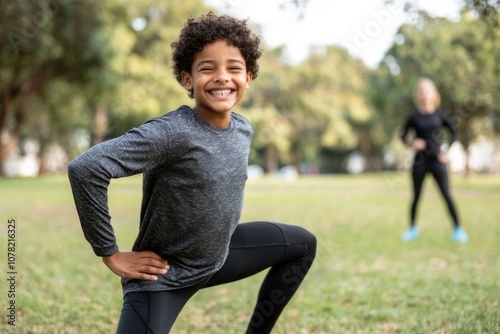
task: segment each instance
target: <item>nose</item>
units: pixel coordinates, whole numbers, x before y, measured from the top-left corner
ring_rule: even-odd
[[[213,81],[219,83],[225,82],[229,82],[231,78],[228,72],[224,69],[218,69],[215,74]]]

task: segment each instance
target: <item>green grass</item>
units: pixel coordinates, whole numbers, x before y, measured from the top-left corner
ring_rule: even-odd
[[[318,254],[310,273],[276,325],[276,333],[500,333],[500,176],[478,175],[466,180],[457,174],[451,178],[452,190],[464,225],[471,241],[463,246],[450,241],[451,223],[433,180],[429,177],[426,181],[419,213],[420,240],[409,244],[401,242],[399,238],[407,224],[410,193],[408,174],[398,173],[354,176],[342,175],[302,178],[294,182],[277,179],[266,179],[248,182],[242,220],[272,220],[305,226],[318,236]],[[0,255],[1,280],[0,285],[0,333],[114,333],[122,302],[119,278],[113,275],[92,252],[81,232],[66,176],[54,176],[40,179],[0,179]],[[186,306],[171,333],[243,333],[263,274],[245,280],[200,291]],[[119,243],[123,249],[129,249],[137,231],[141,192],[140,177],[112,181],[110,188],[110,207]],[[15,329],[7,325],[7,275],[6,242],[7,220],[14,218],[17,224],[17,277],[16,294],[17,316]]]

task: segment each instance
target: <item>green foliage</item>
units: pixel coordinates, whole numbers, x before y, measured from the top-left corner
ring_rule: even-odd
[[[253,83],[245,98],[235,111],[247,116],[256,128],[251,160],[266,165],[267,171],[273,172],[283,165],[322,164],[332,166],[336,163],[325,152],[345,152],[360,151],[368,160],[374,156],[380,156],[407,112],[413,108],[411,97],[412,87],[417,77],[427,75],[435,80],[442,94],[443,107],[450,112],[462,131],[461,141],[466,147],[478,134],[495,135],[499,132],[500,66],[495,57],[500,51],[500,31],[495,24],[499,21],[498,1],[463,1],[463,17],[457,22],[428,17],[425,13],[418,13],[415,23],[402,26],[384,60],[377,70],[368,69],[361,61],[351,58],[345,49],[333,46],[316,48],[304,62],[293,66],[282,61],[282,48],[271,49],[263,43],[264,54],[261,59],[259,76]],[[40,143],[40,159],[51,143],[62,146],[70,159],[87,147],[74,137],[88,138],[89,145],[117,136],[151,118],[168,112],[183,104],[193,104],[171,73],[171,42],[175,40],[185,20],[209,12],[202,0],[185,0],[180,3],[145,0],[126,3],[120,0],[89,1],[43,0],[37,2],[23,0],[6,2],[5,10],[0,11],[0,39],[3,51],[0,55],[0,128],[4,139],[0,146],[0,166],[11,151],[26,139],[35,139]],[[306,8],[306,1],[283,1],[283,4]]]
[[[39,122],[39,116],[46,119],[45,115],[52,112],[45,104],[49,94],[53,93],[51,87],[58,84],[59,79],[70,85],[86,86],[95,83],[91,74],[95,69],[104,66],[110,53],[107,43],[106,35],[102,33],[104,21],[102,17],[103,7],[101,1],[70,2],[63,0],[52,1],[16,1],[6,3],[0,14],[0,45],[3,51],[0,56],[0,126],[0,132],[8,137],[0,144],[0,165],[4,162],[7,156],[17,144],[21,137],[28,134],[26,121]],[[41,131],[53,131],[59,127],[51,127],[53,119],[49,118],[36,134],[43,140],[48,136]],[[32,125],[31,129],[38,127]]]
[[[408,245],[398,240],[407,223],[410,195],[410,179],[406,172],[348,176],[300,178],[295,182],[272,178],[250,181],[247,187],[242,221],[263,220],[278,221],[303,226],[314,232],[318,239],[317,257],[309,274],[276,325],[275,333],[327,333],[332,334],[355,333],[500,333],[499,294],[499,224],[500,179],[495,176],[474,176],[467,180],[452,175],[451,183],[459,212],[471,241],[463,246],[450,241],[451,223],[439,194],[431,181],[425,191],[419,209],[420,240]],[[0,208],[4,219],[15,219],[17,224],[18,296],[16,300],[18,315],[15,331],[9,331],[4,315],[0,320],[0,328],[10,333],[111,333],[115,331],[122,304],[120,282],[94,254],[82,235],[66,176],[32,179],[0,179]],[[241,333],[246,324],[265,272],[244,280],[200,291],[186,306],[180,315],[171,333]],[[110,186],[110,209],[119,243],[123,249],[130,249],[138,229],[141,189],[141,177],[113,180]],[[6,250],[5,225],[0,236],[0,248]],[[7,292],[6,279],[0,281],[0,291]]]
[[[363,96],[365,88],[364,77],[368,70],[360,61],[351,59],[344,48],[329,47],[322,50],[317,50],[304,62],[293,67],[280,62],[280,49],[264,53],[260,66],[262,72],[252,85],[248,95],[242,105],[246,108],[245,112],[251,121],[256,120],[254,147],[264,148],[268,159],[279,159],[274,155],[279,154],[280,161],[271,163],[276,168],[278,164],[291,163],[298,167],[303,162],[317,162],[320,150],[325,147],[334,147],[346,149],[355,149],[363,136],[361,128],[370,124],[372,119],[372,111],[366,104]]]
[[[208,8],[202,5],[200,0],[183,1],[182,5],[166,4],[160,4],[156,1],[142,1],[136,4],[129,4],[123,9],[127,11],[124,19],[114,23],[117,53],[111,65],[121,81],[108,105],[111,126],[106,137],[114,137],[147,120],[152,117],[160,115],[175,109],[180,105],[190,103],[184,90],[179,85],[171,73],[171,54],[170,43],[176,39],[184,21],[188,18],[208,12]],[[143,20],[144,26],[139,29],[134,29],[131,23],[138,19]]]
[[[0,166],[22,138],[27,137],[38,140],[42,148],[54,142],[64,147],[71,159],[77,151],[71,144],[73,140],[72,135],[76,130],[85,129],[95,144],[106,136],[124,132],[150,118],[171,110],[188,101],[183,91],[170,74],[170,44],[176,37],[185,19],[209,11],[200,0],[183,1],[182,6],[159,4],[155,1],[145,1],[127,4],[117,0],[93,1],[42,0],[37,2],[27,1],[9,2],[0,14],[0,39],[3,52],[0,58],[0,131],[10,138],[0,144]],[[134,29],[131,22],[142,17],[146,23],[144,29]],[[105,119],[98,125],[97,118],[103,114]],[[111,123],[111,130],[105,127]]]
[[[498,76],[500,68],[492,55],[498,53],[499,32],[487,33],[489,28],[484,23],[465,12],[460,21],[456,22],[444,19],[427,17],[424,13],[419,24],[407,24],[402,26],[397,34],[397,42],[391,47],[379,69],[372,74],[372,85],[388,93],[384,97],[372,91],[371,99],[376,107],[387,120],[384,124],[385,131],[389,136],[400,126],[402,121],[414,107],[412,100],[413,87],[418,77],[427,76],[434,80],[441,94],[441,103],[444,110],[448,112],[459,128],[461,134],[460,141],[467,148],[473,139],[480,134],[493,136],[496,130],[491,126],[500,113],[500,109],[495,101],[499,101],[500,95]],[[473,131],[480,128],[479,132]]]

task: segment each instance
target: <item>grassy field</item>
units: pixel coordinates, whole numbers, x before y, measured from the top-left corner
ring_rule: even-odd
[[[465,180],[462,176],[454,175],[451,180],[453,193],[461,216],[470,238],[469,244],[456,244],[451,241],[451,223],[432,179],[426,179],[419,215],[420,239],[412,243],[403,243],[399,238],[407,223],[410,194],[407,173],[392,173],[355,176],[343,175],[301,178],[294,182],[277,179],[249,180],[242,220],[272,220],[305,226],[317,235],[319,244],[317,258],[308,276],[276,326],[276,333],[500,333],[500,176],[477,175]],[[0,302],[1,308],[0,333],[114,333],[121,309],[121,290],[118,277],[114,276],[93,253],[82,235],[66,176],[53,176],[39,179],[0,179],[0,233],[1,260]],[[263,274],[245,280],[200,291],[183,310],[171,333],[243,333]],[[110,188],[110,207],[119,244],[124,249],[130,249],[137,230],[141,189],[139,177],[112,181]],[[10,219],[16,220],[16,327],[8,326],[9,287],[7,261],[7,226]]]

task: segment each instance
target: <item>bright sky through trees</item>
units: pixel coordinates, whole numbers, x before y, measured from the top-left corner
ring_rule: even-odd
[[[346,2],[327,0],[310,0],[305,10],[303,17],[299,18],[301,11],[291,4],[283,6],[284,0],[255,0],[251,1],[235,0],[205,0],[206,4],[215,7],[221,12],[247,19],[261,26],[263,36],[268,44],[272,47],[286,44],[286,60],[292,63],[296,63],[306,58],[311,46],[338,45],[346,47],[353,56],[362,58],[369,67],[376,67],[386,51],[392,43],[395,34],[400,25],[409,19],[403,7],[403,1],[399,0],[394,1],[392,5],[385,5],[385,0],[355,0]],[[460,7],[464,4],[459,0],[418,0],[417,4],[419,8],[427,11],[434,16],[444,16],[450,18],[457,18]]]

